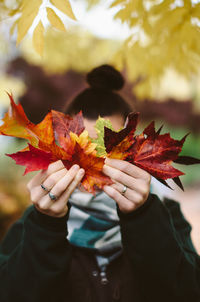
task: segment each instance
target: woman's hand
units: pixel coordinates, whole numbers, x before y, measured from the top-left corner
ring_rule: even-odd
[[[104,165],[103,170],[104,173],[111,178],[114,184],[108,186],[104,186],[104,191],[112,198],[116,201],[118,205],[120,210],[125,213],[128,213],[135,210],[143,204],[144,204],[148,197],[150,189],[150,184],[151,178],[150,174],[136,166],[132,164],[122,160],[115,159],[111,159],[107,158]]]
[[[61,217],[65,216],[68,210],[67,202],[70,196],[80,182],[84,175],[85,171],[77,165],[73,165],[68,171],[60,160],[49,165],[48,169],[40,172],[35,176],[32,179],[28,184],[27,187],[30,193],[31,200],[35,206],[37,210],[44,214],[55,217]]]

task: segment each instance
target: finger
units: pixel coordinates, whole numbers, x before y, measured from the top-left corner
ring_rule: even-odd
[[[150,182],[150,174],[142,169],[128,162],[122,160],[106,158],[105,163],[107,165],[120,170],[129,175],[136,178],[140,178],[144,179],[148,181],[149,180]]]
[[[49,177],[46,181],[47,182],[51,176],[51,180],[53,184],[53,181],[55,185],[53,186],[51,190],[51,194],[55,195],[59,200],[62,194],[68,187],[75,177],[79,169],[79,166],[77,165],[73,165],[61,179],[57,181],[57,180],[55,177],[55,173]],[[49,209],[51,205],[55,203],[55,201],[50,198],[49,194],[45,194],[41,199],[35,200],[35,203],[43,210]],[[45,185],[46,187],[46,182]]]
[[[62,195],[60,197],[57,202],[53,203],[50,208],[51,211],[55,214],[61,212],[62,210],[66,205],[67,201],[68,201],[70,196],[81,181],[85,173],[84,169],[80,169],[73,180],[70,184],[66,191],[64,191]]]
[[[41,171],[30,180],[27,186],[30,191],[33,187],[34,187],[43,183],[45,179],[53,173],[54,173],[64,168],[65,168],[61,160],[55,162],[51,164],[50,164],[47,170],[43,170]]]
[[[126,191],[123,195],[122,192],[124,187],[125,186],[119,183],[114,183],[116,184],[112,184],[111,187],[112,187],[116,190],[123,196],[130,201],[135,202],[133,203],[139,204],[143,199],[143,195],[142,195],[134,190],[131,189],[127,187]]]
[[[113,199],[117,202],[118,205],[120,210],[125,213],[127,213],[134,210],[137,206],[137,204],[133,202],[128,200],[125,196],[121,195],[116,189],[111,186],[104,186],[103,191],[107,194]]]
[[[142,194],[145,186],[145,183],[141,180],[130,176],[126,174],[122,171],[114,168],[110,166],[104,165],[103,170],[103,172],[113,180],[116,182],[120,183],[123,185],[125,185],[130,188]]]
[[[52,188],[51,191],[51,193],[57,196],[60,196],[68,187],[74,179],[75,178],[77,173],[80,169],[81,168],[77,165],[73,165],[65,175],[64,177],[57,182],[55,184]]]
[[[30,194],[31,200],[32,202],[36,202],[42,198],[44,196],[48,194],[48,193],[56,182],[58,182],[65,174],[66,176],[67,171],[66,169],[62,169],[50,175],[42,184],[46,189],[46,190],[43,189],[40,184],[34,187],[30,190]]]

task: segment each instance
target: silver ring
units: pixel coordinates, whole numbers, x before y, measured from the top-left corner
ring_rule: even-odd
[[[49,192],[49,190],[42,184],[40,185],[43,190],[47,192]]]
[[[49,196],[52,201],[55,201],[59,198],[57,196],[50,192],[49,192],[48,196],[49,194]]]
[[[122,195],[126,195],[125,194],[127,190],[127,186],[125,185],[124,185],[121,193]]]

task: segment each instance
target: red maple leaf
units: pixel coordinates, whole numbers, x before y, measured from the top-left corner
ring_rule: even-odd
[[[181,152],[183,144],[185,140],[186,136],[180,140],[175,140],[171,138],[169,133],[161,135],[155,131],[154,122],[152,122],[143,132],[143,133],[135,137],[135,141],[129,150],[130,154],[127,156],[126,160],[134,164],[150,173],[153,176],[158,179],[162,179],[175,178],[179,176],[184,174],[184,173],[174,168],[171,164],[173,161],[177,159],[179,153]]]
[[[123,130],[119,132],[115,132],[105,128],[105,142],[106,150],[110,152],[106,155],[111,158],[115,158],[125,160],[141,168],[149,173],[161,182],[169,187],[165,180],[171,177],[177,185],[182,189],[183,189],[179,176],[184,174],[184,173],[174,168],[171,163],[175,162],[185,164],[191,164],[200,163],[200,160],[189,157],[181,157],[177,155],[181,152],[181,150],[187,135],[179,141],[171,138],[169,133],[160,135],[161,127],[156,133],[154,123],[153,121],[148,127],[146,127],[142,134],[133,136],[137,125],[138,113],[131,116],[131,120]],[[128,125],[133,125],[133,129],[131,126]]]
[[[132,140],[133,142],[133,136],[135,132],[138,121],[138,119],[139,113],[130,113],[127,118],[125,125],[126,125],[121,131],[117,132],[114,131],[106,127],[104,129],[104,142],[107,154],[108,152],[109,154],[112,150],[112,153],[114,153],[114,149],[117,145],[119,148],[119,144],[126,139],[126,141],[131,145]],[[121,145],[121,148],[124,152],[124,150]],[[117,149],[116,152],[117,154]]]
[[[70,164],[71,165],[76,163],[85,170],[85,174],[83,179],[82,180],[82,184],[87,191],[94,194],[95,193],[95,189],[96,185],[99,189],[102,189],[104,185],[108,185],[112,184],[112,182],[110,178],[105,175],[102,171],[105,159],[96,156],[96,152],[87,154],[81,147],[77,142],[75,146],[75,151],[72,157]],[[67,165],[67,163],[64,164]]]
[[[45,170],[48,168],[49,164],[55,161],[55,159],[52,153],[47,151],[42,150],[33,146],[29,144],[29,150],[25,151],[20,151],[16,153],[12,154],[5,154],[10,157],[16,161],[16,164],[26,166],[25,170],[24,175],[30,172],[40,170],[42,169]]]
[[[82,112],[80,112],[72,118],[72,117],[66,114],[53,110],[52,111],[53,126],[55,137],[59,143],[62,147],[68,148],[67,144],[69,143],[70,145],[69,139],[70,141],[70,132],[72,132],[78,135],[79,135],[83,132],[85,128],[83,120]],[[68,137],[68,140],[64,139]]]

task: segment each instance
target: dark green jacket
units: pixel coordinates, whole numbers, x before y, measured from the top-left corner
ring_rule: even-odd
[[[122,256],[111,264],[108,270],[108,278],[109,282],[106,286],[99,283],[98,270],[92,255],[87,251],[72,247],[66,239],[66,224],[67,216],[62,218],[53,218],[39,213],[33,206],[27,209],[23,217],[13,225],[0,246],[0,302],[80,302],[118,301],[129,302],[148,302],[152,301],[173,302],[200,302],[200,258],[194,250],[190,237],[190,226],[183,217],[177,203],[167,199],[164,204],[154,195],[150,195],[147,202],[140,209],[128,214],[124,214],[119,211],[121,229],[124,251]]]

